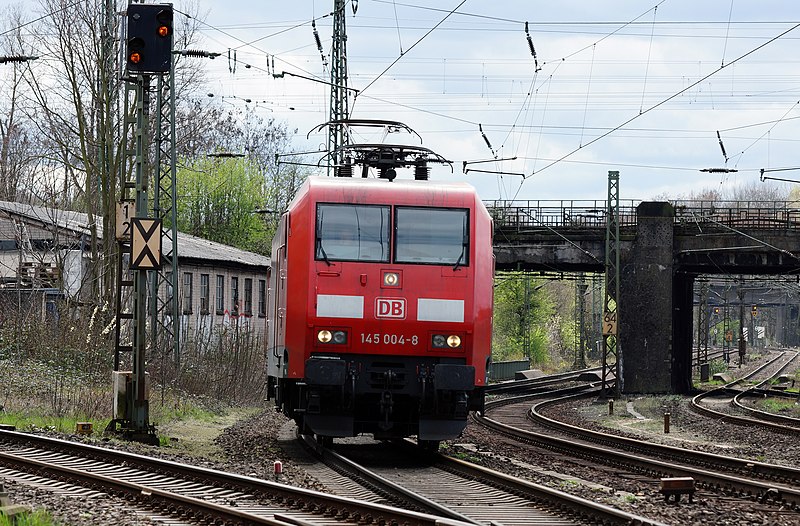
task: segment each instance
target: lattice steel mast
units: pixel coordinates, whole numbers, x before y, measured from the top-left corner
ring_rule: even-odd
[[[331,84],[328,135],[328,175],[332,174],[330,168],[343,165],[343,155],[340,148],[348,143],[346,125],[341,122],[349,118],[349,108],[347,96],[347,84],[348,78],[347,67],[345,7],[345,0],[334,0],[334,8],[330,79]]]
[[[608,171],[608,180],[606,251],[605,265],[606,277],[606,285],[604,307],[603,336],[602,377],[602,395],[606,397],[618,397],[621,391],[620,364],[620,357],[618,336],[620,273],[619,233],[619,171]]]
[[[177,298],[179,269],[178,262],[177,233],[177,205],[175,141],[175,87],[174,66],[175,58],[172,54],[170,71],[157,77],[156,152],[155,164],[157,168],[157,176],[153,189],[153,200],[152,217],[160,219],[167,227],[163,229],[162,256],[162,266],[151,273],[150,300],[151,327],[155,349],[160,350],[163,359],[167,353],[171,353],[176,379],[180,372],[180,362],[181,358],[178,316],[180,311]]]

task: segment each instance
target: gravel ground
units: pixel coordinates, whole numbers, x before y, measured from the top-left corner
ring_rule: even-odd
[[[644,475],[635,475],[609,467],[597,467],[586,461],[571,459],[555,453],[529,449],[471,424],[461,438],[444,444],[443,451],[488,465],[495,468],[670,524],[747,525],[800,525],[800,512],[753,503],[698,490],[693,503],[666,504],[658,491],[658,480]],[[593,404],[591,400],[562,405],[551,410],[551,416],[585,426],[615,430],[620,434],[709,451],[723,451],[729,455],[800,466],[800,441],[709,420],[688,410],[685,398],[676,396],[639,397],[617,402],[617,415],[608,419],[606,405]],[[142,445],[92,439],[92,443],[138,452],[147,452],[154,456],[278,481],[282,483],[320,490],[326,489],[283,449],[279,437],[288,424],[287,419],[270,408],[225,427],[220,424],[220,432],[210,434],[209,445],[194,454],[179,447],[154,448]],[[81,526],[128,525],[151,525],[159,522],[138,515],[121,500],[107,497],[79,497],[72,494],[56,494],[6,480],[6,489],[13,503],[45,508],[65,525]],[[664,436],[661,421],[665,409],[671,413],[671,433]],[[273,476],[273,463],[277,459],[283,463],[283,474]],[[627,412],[628,401],[633,412]]]

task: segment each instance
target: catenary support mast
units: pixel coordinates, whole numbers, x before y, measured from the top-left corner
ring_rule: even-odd
[[[346,126],[341,122],[349,118],[349,108],[347,96],[347,83],[348,79],[347,66],[345,0],[334,0],[333,34],[332,39],[330,81],[331,85],[330,98],[328,137],[328,175],[331,175],[331,168],[343,165],[343,157],[340,148],[348,142]]]

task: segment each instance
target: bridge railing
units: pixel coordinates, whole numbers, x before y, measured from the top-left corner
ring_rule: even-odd
[[[675,210],[674,223],[686,227],[692,225],[755,229],[777,229],[800,230],[800,201],[723,201],[677,200],[671,202]],[[521,230],[546,228],[563,229],[568,228],[601,229],[606,227],[608,214],[605,200],[520,200],[506,201],[499,200],[484,202],[497,228]],[[641,201],[627,200],[619,202],[619,223],[621,227],[636,226],[636,208]]]
[[[672,202],[675,209],[675,222],[688,226],[692,224],[736,228],[777,230],[775,229],[800,230],[800,202],[796,201],[690,201],[685,200]]]
[[[496,227],[505,229],[556,228],[605,228],[607,223],[607,209],[605,200],[588,201],[584,200],[515,200],[513,201],[484,201],[485,205],[493,219]],[[631,200],[620,203],[620,226],[636,225],[636,207],[640,202]]]

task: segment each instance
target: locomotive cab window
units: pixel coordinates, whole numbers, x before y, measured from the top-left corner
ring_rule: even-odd
[[[317,204],[316,223],[315,259],[323,261],[349,261],[388,262],[390,253],[390,210],[388,206],[373,206],[330,204]]]
[[[469,223],[468,210],[462,209],[418,208],[410,207],[396,207],[395,232],[395,263],[413,263],[447,265],[457,267],[469,265]]]

